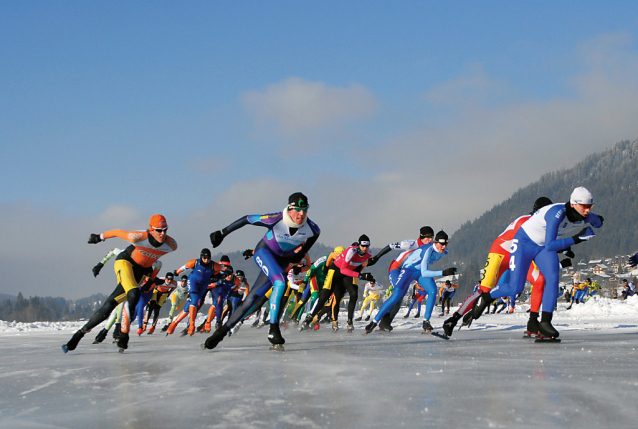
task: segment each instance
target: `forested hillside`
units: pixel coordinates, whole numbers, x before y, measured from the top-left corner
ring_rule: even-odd
[[[457,262],[464,267],[483,268],[491,242],[499,235],[510,222],[519,216],[530,212],[535,199],[541,196],[549,197],[553,202],[567,202],[574,187],[583,186],[589,189],[594,196],[595,202],[593,212],[604,216],[605,221],[596,238],[587,243],[573,247],[578,261],[634,253],[638,248],[637,218],[638,210],[638,140],[619,142],[607,151],[588,156],[573,168],[549,173],[541,177],[538,181],[518,190],[511,197],[474,220],[464,224],[453,235],[449,258]]]

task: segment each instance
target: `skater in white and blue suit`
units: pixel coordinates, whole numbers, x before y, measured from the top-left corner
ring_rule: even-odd
[[[542,315],[538,333],[544,337],[554,339],[560,335],[552,326],[551,321],[558,296],[559,271],[560,267],[557,252],[565,250],[576,244],[593,238],[595,234],[592,228],[601,228],[604,219],[591,211],[594,201],[591,193],[585,187],[578,187],[571,193],[570,202],[551,204],[540,209],[526,222],[521,227],[516,234],[512,243],[510,262],[510,282],[498,285],[491,292],[482,294],[480,301],[474,308],[474,315],[480,315],[488,303],[499,297],[516,295],[523,291],[529,266],[533,260],[547,281],[542,300]]]
[[[423,328],[427,331],[431,331],[432,327],[429,321],[436,301],[437,293],[437,287],[433,279],[435,277],[452,275],[456,273],[456,268],[449,268],[442,270],[431,270],[430,266],[447,254],[448,236],[444,231],[439,231],[436,235],[433,242],[419,247],[410,253],[404,261],[401,267],[395,286],[394,291],[390,298],[386,300],[373,320],[366,328],[366,332],[369,333],[374,329],[385,314],[393,308],[398,301],[402,300],[409,288],[411,283],[416,280],[424,289],[428,297],[424,314]]]

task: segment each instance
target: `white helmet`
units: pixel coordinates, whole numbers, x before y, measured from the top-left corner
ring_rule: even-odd
[[[594,204],[594,200],[592,194],[584,187],[576,187],[573,191],[570,197],[570,204]]]

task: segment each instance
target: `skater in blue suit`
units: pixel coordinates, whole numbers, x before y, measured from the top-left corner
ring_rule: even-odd
[[[416,280],[420,286],[424,288],[428,297],[424,314],[423,329],[426,331],[431,331],[432,327],[429,321],[433,309],[436,302],[437,292],[437,286],[433,279],[435,277],[452,275],[456,273],[456,268],[449,268],[442,270],[431,270],[430,266],[447,254],[448,236],[444,231],[439,231],[435,237],[433,243],[426,244],[421,246],[412,252],[402,263],[395,285],[394,291],[390,298],[386,300],[373,320],[366,328],[367,333],[372,332],[382,318],[387,313],[404,297],[408,290],[411,283]]]
[[[242,217],[225,228],[211,233],[210,238],[214,247],[218,247],[226,236],[232,232],[247,225],[261,226],[268,229],[265,235],[257,245],[254,252],[254,259],[261,271],[252,289],[238,308],[232,313],[227,322],[218,329],[206,340],[205,347],[209,349],[215,348],[228,332],[248,314],[253,306],[267,293],[269,289],[273,288],[270,300],[270,326],[268,338],[273,345],[280,346],[285,343],[279,328],[280,306],[286,287],[286,277],[284,273],[290,262],[300,262],[314,244],[320,235],[320,228],[306,216],[309,208],[308,199],[304,194],[297,192],[289,197],[288,204],[282,212],[263,215],[250,215]]]
[[[604,219],[590,211],[594,203],[592,194],[585,187],[577,187],[572,193],[569,202],[552,204],[546,206],[537,211],[528,221],[524,223],[516,234],[512,243],[509,268],[511,276],[508,283],[498,285],[489,292],[484,292],[473,310],[475,319],[482,314],[486,306],[496,298],[520,294],[524,289],[526,277],[530,265],[533,260],[547,281],[542,298],[542,315],[538,333],[547,338],[554,339],[560,335],[552,326],[551,321],[558,296],[559,264],[557,252],[567,249],[574,245],[595,237],[592,228],[601,228]]]

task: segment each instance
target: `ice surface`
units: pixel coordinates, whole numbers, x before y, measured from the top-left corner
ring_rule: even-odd
[[[343,329],[334,334],[327,326],[305,334],[292,329],[282,332],[287,342],[285,353],[268,351],[267,328],[257,329],[245,324],[236,335],[223,341],[214,351],[199,350],[207,334],[182,337],[157,332],[152,335],[132,336],[129,349],[120,355],[109,337],[102,345],[91,344],[99,328],[88,334],[75,351],[64,354],[60,347],[82,323],[17,324],[0,321],[0,428],[104,428],[125,427],[150,429],[167,427],[316,428],[420,427],[455,428],[547,427],[556,428],[635,428],[638,415],[635,399],[638,388],[637,362],[638,330],[638,296],[623,302],[599,298],[567,311],[561,303],[553,321],[563,340],[561,344],[540,344],[521,338],[528,317],[522,304],[514,314],[485,315],[469,328],[456,331],[448,342],[420,332],[421,319],[397,317],[393,333],[377,331],[364,336],[365,322],[356,323],[356,332],[349,334]],[[439,330],[444,318],[434,316],[431,323]]]

